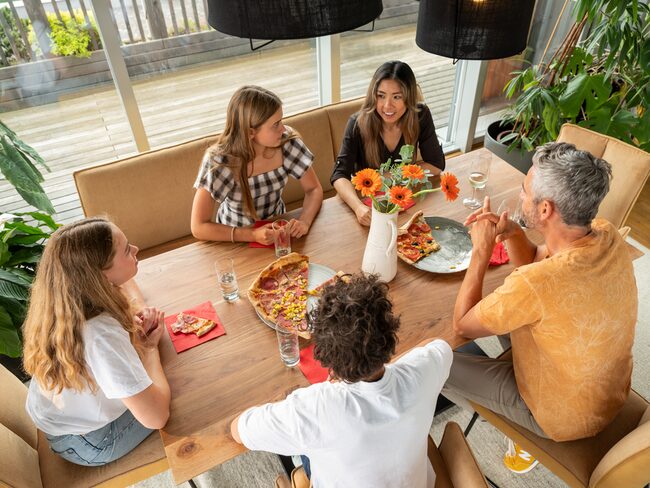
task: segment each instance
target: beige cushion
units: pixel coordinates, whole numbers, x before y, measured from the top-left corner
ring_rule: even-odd
[[[126,159],[76,171],[74,177],[85,216],[106,215],[122,229],[132,244],[144,249],[189,235],[191,210],[194,191],[193,187],[203,155],[208,147],[216,141],[216,135],[194,140],[163,149],[148,152]]]
[[[38,488],[42,487],[40,476],[38,455],[35,449],[30,446],[19,436],[3,425],[0,424],[0,485],[4,484],[16,488]],[[5,396],[3,390],[3,403],[10,395]]]
[[[25,409],[27,394],[27,388],[11,373],[4,367],[0,365],[0,390],[2,397],[2,401],[0,401],[0,424],[5,426],[21,438],[30,446],[35,450],[37,445],[37,430]]]
[[[601,204],[597,215],[610,221],[618,228],[624,224],[647,180],[650,173],[650,154],[638,148],[611,137],[571,124],[563,124],[557,141],[572,143],[579,149],[588,151],[597,157],[604,159],[612,165],[613,176],[609,192]]]
[[[351,115],[358,111],[361,107],[363,102],[363,97],[351,100],[342,102],[325,107],[329,119],[331,136],[333,143],[333,149],[334,159],[338,156],[346,126]]]
[[[131,452],[118,460],[104,466],[94,467],[85,467],[68,462],[50,450],[46,437],[39,431],[39,438],[38,453],[43,484],[44,488],[65,486],[67,488],[98,486],[126,486],[159,473],[169,468],[159,433],[154,431],[150,436]]]
[[[650,407],[648,407],[638,427],[618,442],[602,459],[592,474],[590,481],[590,488],[615,488],[623,486],[643,486],[650,482]]]

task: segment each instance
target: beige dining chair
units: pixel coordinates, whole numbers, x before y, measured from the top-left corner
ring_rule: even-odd
[[[37,429],[25,411],[27,388],[5,368],[0,365],[0,390],[2,397],[0,404],[0,487],[23,488],[47,488],[51,487],[82,488],[100,486],[106,488],[127,486],[157,474],[169,468],[159,433],[154,433],[129,454],[118,460],[101,467],[84,467],[66,461],[51,451],[43,433]]]
[[[458,424],[454,422],[447,422],[439,447],[437,447],[429,435],[428,442],[428,456],[436,474],[435,488],[487,488],[488,484],[480,469],[478,464]],[[279,476],[276,480],[276,488],[310,488],[310,482],[301,466],[293,470],[290,481],[286,476]]]
[[[609,192],[601,204],[597,216],[607,219],[618,229],[623,226],[646,183],[650,174],[650,154],[636,147],[609,136],[598,133],[573,124],[564,124],[561,128],[557,141],[574,144],[578,149],[588,151],[596,157],[604,159],[612,165],[612,179]]]
[[[465,432],[467,436],[477,416],[481,416],[532,455],[543,465],[573,488],[641,488],[650,482],[650,403],[632,390],[622,409],[609,426],[596,436],[575,441],[557,442],[539,436],[482,406],[472,403],[476,413]],[[512,360],[510,348],[499,357],[503,359]]]

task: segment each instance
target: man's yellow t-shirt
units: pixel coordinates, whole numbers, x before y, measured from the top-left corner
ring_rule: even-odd
[[[605,428],[614,418],[626,400],[630,389],[632,366],[632,349],[638,304],[637,289],[631,260],[625,243],[615,228],[606,220],[593,220],[591,233],[573,243],[571,247],[541,261],[517,268],[499,288],[478,303],[475,310],[481,324],[496,335],[510,333],[515,376],[521,396],[544,432],[553,440],[564,441],[593,436]]]

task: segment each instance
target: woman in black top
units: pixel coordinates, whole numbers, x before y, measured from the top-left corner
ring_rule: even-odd
[[[411,144],[419,151],[423,161],[419,163],[423,168],[428,169],[434,174],[438,174],[445,168],[445,158],[437,138],[431,114],[427,106],[418,102],[421,97],[413,72],[407,64],[399,61],[390,61],[380,66],[374,74],[361,110],[350,117],[330,181],[340,196],[355,213],[359,223],[369,226],[371,213],[369,208],[360,201],[350,179],[356,172],[367,167],[377,168],[390,158],[394,161],[400,159],[399,151],[403,144]]]

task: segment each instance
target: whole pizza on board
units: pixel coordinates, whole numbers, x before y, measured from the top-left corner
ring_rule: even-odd
[[[400,258],[409,264],[413,264],[431,253],[439,250],[440,246],[433,237],[430,226],[426,223],[422,211],[418,211],[402,226],[398,229],[397,246],[397,253]]]

